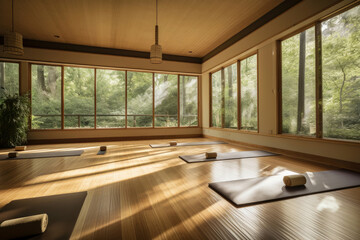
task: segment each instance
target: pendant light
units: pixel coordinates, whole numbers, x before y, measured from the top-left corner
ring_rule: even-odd
[[[12,7],[12,28],[11,32],[7,32],[4,37],[4,47],[3,49],[5,53],[16,55],[22,55],[24,54],[23,43],[23,38],[21,34],[14,31],[14,0],[11,1]]]
[[[150,62],[154,64],[158,64],[162,63],[162,48],[158,43],[158,6],[158,0],[156,0],[156,18],[155,35],[155,44],[151,46],[150,57]]]

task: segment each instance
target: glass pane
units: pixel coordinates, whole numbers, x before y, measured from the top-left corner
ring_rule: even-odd
[[[114,128],[125,127],[125,71],[121,71],[101,69],[96,69],[96,103],[97,119],[96,123],[98,128]]]
[[[177,127],[178,125],[178,75],[166,74],[155,74],[155,127]]]
[[[212,80],[211,78],[212,83],[212,87],[211,91],[212,95],[212,126],[215,127],[222,127],[222,105],[221,76],[221,70],[219,70],[219,71],[212,74]]]
[[[65,128],[94,128],[94,69],[88,68],[68,67],[64,67],[64,108]]]
[[[0,62],[0,99],[4,97],[6,95],[10,95],[19,94],[19,64],[17,63],[4,62]]]
[[[237,63],[234,64],[225,68],[224,69],[225,86],[224,97],[225,104],[224,115],[225,120],[224,125],[225,128],[237,128]]]
[[[305,31],[281,42],[282,60],[282,132],[287,133],[301,135],[316,135],[316,118],[315,95],[315,29],[313,27]]]
[[[180,74],[180,126],[198,126],[198,78],[193,76],[181,76]]]
[[[127,127],[152,127],[153,123],[152,117],[153,101],[153,88],[152,73],[140,72],[132,72],[128,71],[127,74],[127,122],[128,120]]]
[[[241,103],[241,128],[249,130],[257,130],[257,97],[258,99],[257,92],[257,54],[247,58],[241,61]]]
[[[61,67],[59,66],[35,65],[31,65],[31,77],[32,85],[31,94],[32,102],[31,100],[32,108],[32,129],[57,129],[61,128]]]
[[[360,5],[322,23],[322,61],[323,67],[322,71],[323,85],[323,136],[330,138],[349,139],[360,140]]]

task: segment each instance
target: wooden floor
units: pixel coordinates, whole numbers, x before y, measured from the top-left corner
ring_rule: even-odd
[[[178,158],[178,155],[198,154],[207,151],[227,152],[249,150],[243,146],[227,144],[179,147],[175,148],[149,148],[148,143],[164,143],[171,140],[151,140],[118,142],[44,145],[29,146],[29,149],[83,148],[85,152],[81,156],[22,160],[0,160],[0,208],[13,200],[18,199],[84,191],[88,193],[72,235],[72,239],[360,239],[360,187],[312,195],[240,208],[236,208],[208,187],[208,182],[272,175],[286,170],[301,173],[308,171],[321,171],[333,168],[282,156],[275,156],[259,158],[188,164]],[[108,145],[108,152],[104,155],[97,155],[99,145]],[[214,141],[203,138],[193,139],[178,139],[179,142]]]

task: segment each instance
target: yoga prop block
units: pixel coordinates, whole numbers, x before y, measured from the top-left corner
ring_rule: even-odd
[[[176,146],[177,144],[177,142],[175,141],[170,141],[170,146]]]
[[[205,153],[206,159],[212,159],[217,157],[217,152],[207,152]]]
[[[46,229],[48,224],[48,215],[46,214],[37,214],[39,215],[35,215],[24,217],[7,220],[1,223],[0,226],[0,239],[7,239],[22,238],[43,233]]]
[[[302,175],[288,175],[283,177],[283,181],[287,187],[292,187],[304,185],[306,184],[306,177]]]
[[[15,149],[15,151],[25,151],[27,147],[28,146],[16,146]]]
[[[100,146],[100,151],[106,151],[107,150],[107,146]]]
[[[9,152],[8,155],[9,158],[16,158],[18,154],[17,152]]]

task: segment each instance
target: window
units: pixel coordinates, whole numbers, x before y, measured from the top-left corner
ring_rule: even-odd
[[[281,77],[282,99],[282,133],[286,133],[330,138],[360,140],[360,40],[360,5],[353,8],[320,23],[296,35],[281,42],[282,73]],[[321,60],[316,63],[316,58]],[[314,43],[318,43],[317,48]]]
[[[316,125],[315,116],[316,112],[315,105],[315,28],[313,27],[281,42],[282,56],[281,54],[282,70],[282,132],[301,135],[315,135],[316,131]]]
[[[155,83],[154,81],[155,88],[155,97],[154,95],[155,101],[155,127],[174,127],[178,126],[178,76],[170,74],[159,74],[155,73]]]
[[[179,105],[180,111],[180,126],[198,126],[198,97],[197,99],[198,91],[198,78],[194,76],[186,76],[180,75],[180,84],[179,82],[180,90],[180,107]]]
[[[360,5],[345,12],[327,20],[321,23],[322,55],[323,118],[323,136],[329,138],[351,139],[360,140]]]
[[[127,127],[152,127],[153,123],[153,74],[144,72],[132,72],[128,71],[127,74]]]
[[[212,127],[220,127],[238,129],[252,130],[257,131],[257,84],[258,80],[257,75],[257,54],[256,54],[249,57],[222,69],[212,74],[211,75],[212,119]],[[240,68],[240,76],[238,76],[238,65]],[[240,81],[238,84],[238,78],[239,77]],[[241,120],[239,123],[239,116]]]
[[[43,65],[31,65],[31,83],[32,89],[31,93],[32,109],[32,114],[31,129],[57,129],[61,128],[61,67],[57,66]]]
[[[64,70],[64,122],[65,128],[94,128],[94,114],[95,110],[94,105],[94,69],[90,68],[69,67],[65,67]]]
[[[237,63],[234,64],[229,66],[225,68],[224,69],[224,107],[225,105],[224,112],[224,127],[227,128],[237,128],[237,117],[238,113],[237,108]]]
[[[218,71],[212,74],[211,75],[211,94],[212,92],[211,99],[211,107],[212,126],[215,127],[222,127],[222,81],[221,72],[223,71]]]
[[[253,55],[241,61],[240,64],[241,74],[240,72],[241,86],[241,129],[252,130],[257,130],[257,124],[258,120],[257,115],[257,108],[258,110],[257,101],[258,98],[257,93],[257,84],[258,80],[257,75],[257,55]]]
[[[2,98],[7,95],[10,95],[19,94],[19,65],[18,63],[4,62],[0,62],[0,98]]]
[[[96,72],[96,124],[97,128],[125,128],[125,71],[108,70],[102,69],[97,69]]]

